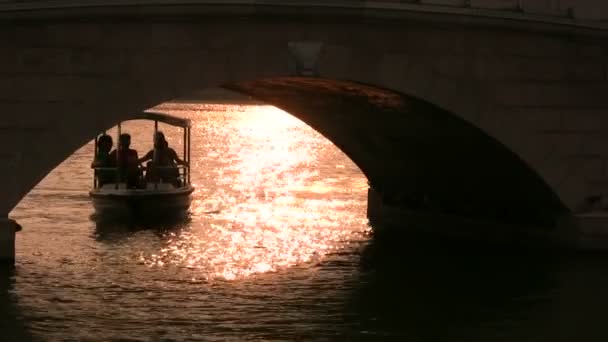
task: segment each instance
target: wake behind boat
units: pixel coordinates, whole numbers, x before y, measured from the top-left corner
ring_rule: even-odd
[[[95,160],[92,166],[94,170],[94,181],[93,188],[89,193],[98,217],[164,218],[177,217],[186,215],[191,203],[191,195],[195,188],[190,183],[190,134],[191,124],[189,120],[168,115],[163,113],[143,112],[129,120],[153,120],[155,136],[154,149],[139,160],[135,151],[129,149],[130,135],[121,133],[121,122],[117,126],[119,146],[113,151],[109,153],[112,143],[111,138],[104,133],[95,138]],[[183,152],[181,159],[169,146],[162,133],[157,130],[159,122],[182,128],[184,141]],[[138,164],[147,159],[151,160],[144,168]]]

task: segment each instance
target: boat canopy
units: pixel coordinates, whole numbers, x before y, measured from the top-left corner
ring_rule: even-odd
[[[128,120],[149,120],[161,122],[174,126],[185,128],[191,127],[191,120],[178,117],[163,113],[155,112],[144,111],[129,118]]]

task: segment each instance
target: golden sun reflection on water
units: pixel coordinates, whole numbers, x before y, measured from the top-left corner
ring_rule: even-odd
[[[207,170],[208,180],[193,179],[197,186],[203,188],[206,198],[194,200],[192,205],[193,219],[204,223],[167,235],[162,248],[156,253],[141,252],[140,261],[151,267],[173,265],[200,270],[204,278],[238,279],[259,273],[274,272],[291,266],[320,261],[328,254],[341,248],[350,241],[360,239],[367,229],[365,216],[361,212],[361,195],[367,188],[364,176],[352,177],[352,173],[361,173],[333,144],[298,119],[273,106],[234,106],[229,107],[223,120],[205,120],[210,109],[192,111],[195,124],[193,146],[206,145],[200,152],[201,160],[193,160],[194,165],[204,168],[216,159],[220,160],[212,170]],[[182,116],[190,105],[186,104],[179,106],[173,104],[158,108]],[[326,173],[346,168],[354,171],[343,177],[327,177]],[[226,144],[221,148],[212,148],[204,143],[220,136]],[[222,204],[217,213],[209,214],[205,211],[213,201]],[[211,180],[217,187],[212,190],[205,187]]]

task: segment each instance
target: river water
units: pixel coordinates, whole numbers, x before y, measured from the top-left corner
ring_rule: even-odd
[[[254,105],[221,105],[167,102],[156,109],[192,119],[192,182],[196,188],[188,221],[147,226],[135,223],[95,222],[90,201],[92,143],[83,146],[45,178],[10,214],[25,228],[18,236],[16,269],[0,273],[0,341],[331,341],[372,340],[430,341],[604,341],[608,339],[608,260],[600,255],[577,256],[545,251],[465,246],[433,239],[373,238],[366,217],[367,181],[358,168],[331,143],[300,121],[273,107]],[[142,155],[151,147],[152,123],[133,120],[122,127],[132,135],[133,145]],[[182,151],[181,134],[177,129],[161,126],[173,148]]]

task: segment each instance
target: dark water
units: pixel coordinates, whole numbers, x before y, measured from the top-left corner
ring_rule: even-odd
[[[40,340],[45,341],[338,341],[367,340],[440,341],[608,341],[608,269],[608,260],[602,256],[574,256],[545,251],[472,247],[431,239],[396,237],[372,238],[366,219],[366,179],[352,163],[329,142],[298,121],[271,107],[179,104],[165,104],[161,109],[193,119],[193,182],[196,187],[190,220],[144,227],[138,224],[96,223],[89,218],[93,212],[89,200],[91,144],[84,146],[39,184],[11,214],[25,227],[18,237],[16,270],[0,273],[0,341]],[[140,154],[146,152],[151,138],[151,123],[134,122],[126,125]],[[172,145],[180,152],[180,132],[163,127]]]

